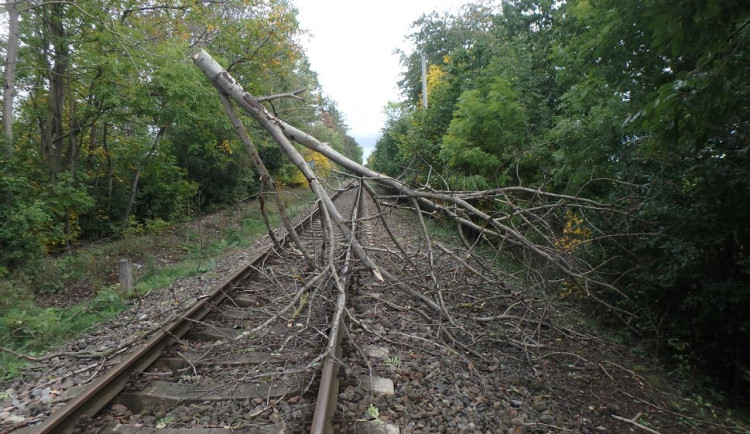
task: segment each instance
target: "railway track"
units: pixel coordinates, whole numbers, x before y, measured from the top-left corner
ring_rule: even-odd
[[[288,246],[283,251],[271,248],[256,254],[250,263],[161,329],[114,368],[29,432],[39,433],[82,432],[123,432],[222,433],[333,432],[332,422],[338,391],[338,368],[341,357],[341,305],[352,279],[352,257],[338,229],[333,228],[333,242],[328,244],[325,234],[332,229],[323,225],[318,210],[302,221],[296,228],[307,250],[314,258],[317,272],[313,272],[298,250]],[[347,188],[333,198],[338,210],[350,222],[356,222],[361,204],[359,188]],[[336,274],[321,271],[336,267]],[[356,224],[351,223],[352,233],[358,233]]]
[[[405,218],[397,207],[386,208],[368,198],[359,211],[356,189],[349,189],[334,199],[344,219],[357,223],[353,228],[370,259],[395,276],[384,281],[351,258],[341,236],[326,244],[325,230],[316,214],[302,223],[299,233],[316,262],[315,273],[292,247],[255,254],[250,264],[210,290],[200,282],[188,291],[162,292],[134,307],[98,340],[83,339],[85,353],[113,348],[112,358],[85,359],[76,364],[55,360],[37,371],[36,383],[7,390],[0,416],[2,433],[47,432],[177,434],[344,432],[349,433],[423,433],[620,432],[631,428],[636,419],[658,426],[661,433],[746,431],[672,412],[660,412],[676,395],[668,389],[652,387],[631,368],[640,361],[623,352],[622,348],[572,321],[577,315],[533,288],[524,287],[514,268],[503,270],[468,250],[431,240],[419,222]],[[45,390],[65,392],[48,406],[50,414],[33,411]],[[11,426],[13,410],[43,422],[39,425]],[[122,356],[138,333],[148,333],[136,355]],[[89,369],[103,369],[117,360],[121,362],[92,384]],[[430,307],[429,302],[444,304],[453,317],[450,321]],[[180,310],[179,318],[151,321],[159,312]],[[337,322],[341,299],[346,299],[345,322]],[[181,301],[179,307],[160,307],[171,298]],[[196,303],[186,310],[182,306],[198,293]],[[89,386],[76,396],[72,384]],[[330,271],[333,252],[337,282]],[[143,324],[167,324],[155,330]],[[120,346],[102,344],[120,338]],[[139,322],[129,327],[127,323],[137,316]]]

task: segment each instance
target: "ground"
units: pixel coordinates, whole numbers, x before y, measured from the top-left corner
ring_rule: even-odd
[[[453,289],[444,293],[445,303],[459,323],[452,331],[453,341],[440,329],[447,324],[436,320],[427,308],[405,298],[398,289],[364,276],[353,296],[370,299],[351,315],[361,323],[352,325],[341,391],[341,417],[367,418],[377,408],[381,421],[397,423],[406,432],[501,432],[505,433],[556,432],[658,432],[663,433],[750,432],[727,411],[682,388],[649,357],[615,341],[610,332],[596,325],[574,297],[562,298],[544,290],[523,287],[522,281],[501,280],[502,272],[491,282],[461,271],[451,255],[438,254],[433,258],[439,279],[451,280]],[[29,368],[22,376],[0,385],[2,404],[0,427],[3,432],[43,418],[60,394],[78,385],[86,385],[118,360],[118,353],[125,345],[138,342],[130,337],[145,336],[168,316],[219,283],[227,272],[240,266],[255,250],[271,241],[265,236],[248,248],[236,248],[215,259],[216,267],[195,276],[177,279],[166,290],[154,291],[138,298],[124,314],[55,350],[50,358]],[[357,348],[372,345],[389,348],[388,356],[370,359],[376,371],[393,379],[397,393],[391,397],[363,394],[353,387],[368,376]],[[227,226],[238,215],[227,211],[190,223],[190,229],[213,238],[225,236]],[[396,219],[391,227],[409,252],[426,252],[414,219]],[[92,296],[92,289],[81,283],[38,300],[56,307]],[[393,249],[379,252],[378,261],[400,268],[407,284],[414,273],[393,255]],[[185,257],[157,244],[148,252],[165,264],[176,263]],[[181,235],[190,232],[176,230],[163,246],[179,244]],[[376,227],[370,231],[384,235]]]

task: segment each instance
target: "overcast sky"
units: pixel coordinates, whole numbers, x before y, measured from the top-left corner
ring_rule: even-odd
[[[406,35],[410,33],[410,24],[423,14],[435,11],[455,11],[469,0],[294,0],[301,28],[310,33],[301,42],[305,48],[313,70],[317,73],[324,92],[337,103],[339,110],[344,114],[350,133],[365,150],[365,158],[369,155],[384,123],[383,109],[388,101],[397,101],[399,96],[396,84],[400,72],[399,57],[393,52],[397,48],[407,48]]]

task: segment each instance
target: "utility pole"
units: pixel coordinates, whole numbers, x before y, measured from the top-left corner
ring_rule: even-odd
[[[427,62],[425,52],[421,52],[421,62],[422,84],[422,96],[424,110],[428,108],[427,85]]]

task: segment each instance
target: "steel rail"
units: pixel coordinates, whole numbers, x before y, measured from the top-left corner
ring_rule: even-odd
[[[329,342],[334,342],[334,349],[333,354],[329,354],[325,357],[320,382],[313,418],[311,430],[311,434],[328,434],[333,433],[332,419],[337,405],[339,386],[338,372],[343,352],[341,343],[344,332],[343,322],[339,317],[338,327],[332,328],[329,337]],[[348,300],[348,295],[352,281],[349,266],[352,256],[350,243],[345,256],[344,266],[341,271],[344,278],[344,300]],[[357,192],[357,196],[351,219],[352,223],[351,233],[353,237],[357,236],[359,229],[357,223],[358,216],[362,209],[362,188],[360,187]],[[332,322],[336,322],[336,318],[332,318]]]
[[[40,434],[55,433],[71,433],[81,416],[92,417],[124,389],[128,379],[132,373],[145,371],[160,355],[173,338],[181,338],[196,321],[201,321],[210,311],[209,304],[219,303],[225,299],[227,294],[235,283],[247,279],[255,270],[255,266],[271,252],[274,246],[270,244],[254,255],[247,265],[239,269],[215,289],[205,298],[198,301],[191,307],[157,332],[136,350],[88,387],[84,391],[53,413],[40,425],[31,427],[32,432]],[[294,230],[305,229],[318,216],[320,200],[317,200],[313,206],[314,212],[294,226]],[[335,199],[350,188],[352,184],[337,192],[331,199]],[[282,245],[287,242],[289,234],[285,234],[278,242]]]

